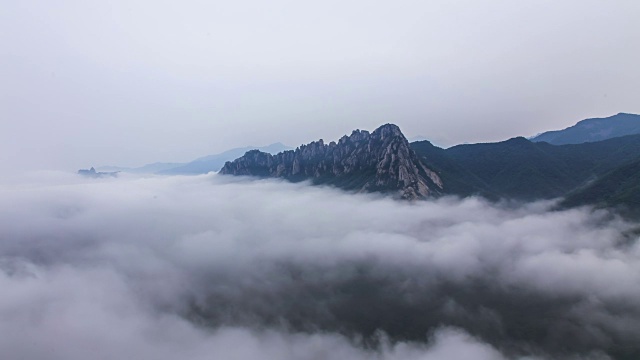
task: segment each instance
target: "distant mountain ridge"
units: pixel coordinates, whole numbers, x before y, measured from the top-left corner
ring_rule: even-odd
[[[610,117],[584,120],[567,129],[540,134],[530,140],[520,137],[494,143],[464,144],[445,149],[435,146],[428,141],[409,142],[396,125],[386,124],[372,132],[357,130],[335,142],[325,144],[322,139],[292,150],[279,143],[257,149],[250,147],[233,149],[220,154],[203,157],[186,164],[150,164],[143,167],[164,174],[201,174],[220,169],[220,174],[283,178],[293,182],[309,180],[314,184],[326,184],[350,191],[391,193],[405,199],[422,199],[439,195],[481,196],[491,200],[533,201],[542,199],[565,198],[559,203],[561,207],[591,205],[623,209],[625,213],[640,216],[640,115],[621,113]]]
[[[640,207],[635,201],[640,195],[640,186],[636,186],[636,178],[640,183],[640,173],[635,172],[640,161],[640,134],[617,137],[601,141],[562,145],[553,145],[546,142],[535,142],[519,137],[500,142],[458,145],[447,149],[440,148],[427,141],[408,142],[397,126],[388,124],[376,129],[373,133],[357,130],[351,134],[327,145],[322,140],[274,155],[254,150],[225,165],[219,173],[224,174],[283,178],[292,181],[310,180],[315,184],[331,184],[343,189],[367,192],[400,192],[403,198],[416,199],[444,195],[453,195],[463,197],[476,195],[495,200],[503,199],[525,201],[567,197],[562,206],[586,205]]]
[[[629,135],[640,134],[640,115],[624,113],[620,113],[606,118],[594,118],[583,120],[572,126],[562,130],[551,131],[545,132],[530,139],[535,142],[546,142],[555,145],[576,144],[588,142],[595,142],[617,137]]]
[[[221,170],[219,174],[238,175],[247,175],[282,178],[292,181],[310,180],[317,184],[329,184],[343,189],[361,192],[374,192],[393,193],[404,199],[420,199],[441,194],[442,182],[438,175],[421,162],[398,127],[392,124],[386,124],[372,132],[356,130],[349,136],[344,136],[337,142],[326,144],[321,140],[273,155],[255,150],[249,151],[243,156],[233,161],[227,162]]]
[[[119,172],[97,172],[94,167],[89,168],[91,169],[81,169],[77,171],[77,174],[87,177],[96,178],[113,177],[117,177],[118,173]]]
[[[411,146],[425,164],[436,171],[444,182],[443,193],[462,197],[477,195],[496,200],[505,199],[528,201],[567,197],[560,205],[564,207],[591,205],[613,207],[624,207],[627,213],[640,213],[640,174],[637,170],[640,163],[640,134],[578,144],[554,145],[545,142],[535,143],[521,137],[501,142],[459,145],[448,149],[441,149],[425,141],[411,143]]]
[[[134,168],[113,166],[102,166],[97,169],[101,171],[108,171],[112,172],[117,171],[129,173],[148,174],[177,175],[192,175],[205,174],[212,171],[219,171],[226,161],[229,161],[241,156],[246,152],[253,149],[257,149],[271,153],[275,153],[291,149],[290,147],[278,142],[270,145],[261,147],[251,146],[231,149],[221,153],[202,157],[187,163],[168,163],[158,162]]]
[[[275,143],[270,145],[262,147],[256,147],[252,146],[232,149],[219,154],[211,155],[199,158],[193,161],[180,166],[160,171],[157,173],[167,175],[186,175],[205,174],[213,171],[217,172],[223,167],[226,162],[232,160],[241,156],[248,151],[253,150],[258,150],[269,153],[276,153],[292,149],[292,148],[280,143]]]

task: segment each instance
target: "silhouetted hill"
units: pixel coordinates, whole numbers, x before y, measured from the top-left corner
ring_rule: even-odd
[[[265,152],[274,154],[283,151],[291,149],[292,148],[280,143],[275,143],[268,146],[262,147],[255,147],[251,146],[242,148],[237,148],[229,150],[219,154],[211,155],[200,158],[181,166],[157,172],[160,174],[171,175],[188,175],[205,174],[212,171],[219,171],[224,166],[225,162],[238,158],[248,151],[256,149]]]
[[[591,181],[595,181],[609,172],[640,158],[640,135],[631,135],[598,142],[558,146],[545,143],[535,143],[523,138],[514,138],[503,142],[461,145],[446,149],[440,149],[427,142],[412,142],[411,146],[421,158],[423,162],[435,170],[443,180],[445,193],[462,196],[475,194],[491,198],[501,198],[525,200],[548,199],[567,195]]]
[[[621,113],[607,118],[597,118],[587,119],[579,122],[575,125],[565,129],[561,130],[545,132],[530,139],[535,142],[547,142],[554,145],[575,144],[590,142],[595,142],[617,137],[636,134],[640,134],[640,115]]]
[[[246,152],[253,149],[259,149],[266,152],[273,153],[277,153],[286,150],[293,149],[280,143],[275,143],[270,145],[262,147],[251,146],[240,148],[231,149],[219,154],[202,157],[187,163],[168,163],[158,162],[134,168],[129,167],[109,166],[102,166],[98,168],[100,171],[121,172],[145,174],[180,175],[190,175],[205,174],[212,171],[219,171],[226,161],[229,161],[241,156]]]
[[[87,177],[96,178],[113,177],[117,177],[118,172],[97,172],[94,167],[89,168],[91,169],[81,169],[77,171],[77,174]]]
[[[576,179],[564,169],[563,163],[547,152],[524,138],[520,137],[497,143],[461,145],[447,149],[446,153],[457,162],[456,163],[482,180],[482,184],[488,184],[491,191],[503,197],[530,200],[560,196],[576,186]]]

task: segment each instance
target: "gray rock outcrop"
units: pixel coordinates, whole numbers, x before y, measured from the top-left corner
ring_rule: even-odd
[[[221,170],[220,174],[284,178],[293,181],[311,180],[314,184],[329,184],[343,189],[361,192],[376,192],[391,193],[405,199],[418,199],[440,195],[443,187],[440,177],[421,162],[398,127],[392,124],[386,124],[372,132],[356,130],[349,136],[344,136],[337,142],[326,144],[321,140],[273,155],[256,150],[249,151],[243,156],[231,162],[227,162]]]

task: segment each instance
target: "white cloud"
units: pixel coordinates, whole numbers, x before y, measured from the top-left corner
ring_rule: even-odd
[[[42,180],[28,184],[4,184],[0,189],[0,287],[5,295],[0,300],[1,331],[0,352],[31,358],[120,358],[135,354],[139,358],[262,358],[327,358],[438,359],[493,358],[528,354],[597,355],[599,350],[609,351],[618,343],[629,347],[640,334],[640,307],[637,303],[640,263],[637,235],[621,236],[631,225],[602,213],[591,213],[586,209],[550,212],[550,202],[512,207],[492,205],[478,199],[452,199],[407,204],[373,196],[348,194],[331,189],[276,181],[258,181],[213,175],[190,177],[163,177],[87,180],[71,176],[42,174]],[[377,327],[386,332],[392,341],[375,352],[357,345],[357,333],[368,334]],[[427,344],[428,333],[434,333],[433,341]],[[204,328],[185,319],[201,321]]]

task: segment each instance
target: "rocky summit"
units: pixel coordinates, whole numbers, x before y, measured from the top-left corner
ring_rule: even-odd
[[[441,194],[443,189],[442,181],[436,173],[424,165],[409,145],[408,141],[396,125],[386,124],[371,132],[356,129],[350,136],[344,136],[337,142],[326,144],[321,140],[273,155],[256,150],[249,151],[243,156],[231,162],[226,162],[219,174],[283,178],[294,182],[310,180],[315,184],[325,184],[358,192],[375,192],[390,193],[409,200],[420,199]]]

